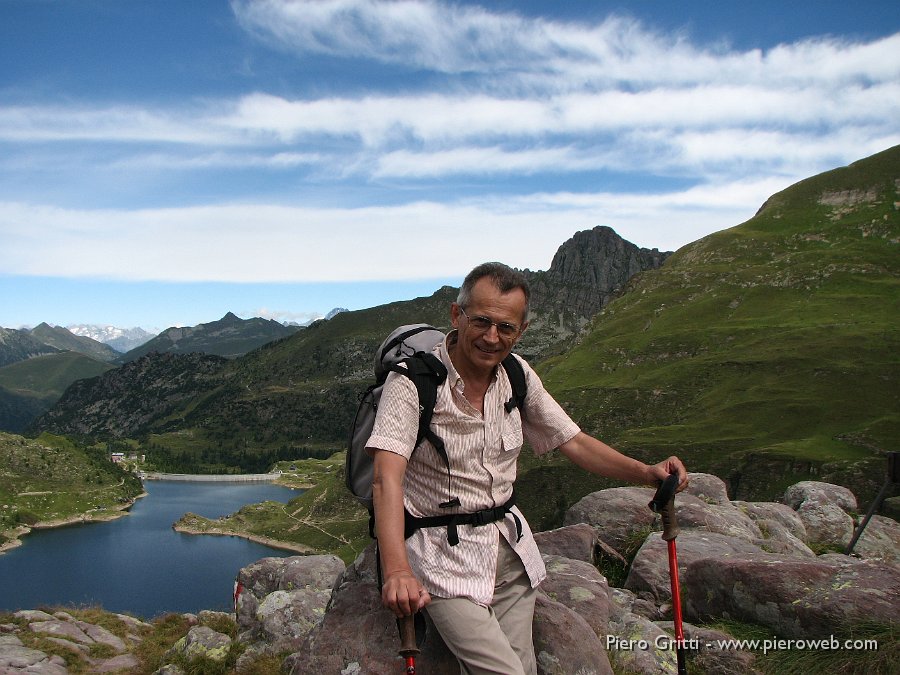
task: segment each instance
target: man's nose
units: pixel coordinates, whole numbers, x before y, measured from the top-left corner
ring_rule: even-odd
[[[500,338],[498,328],[496,324],[492,324],[484,334],[485,339],[491,342],[495,343],[500,341]]]

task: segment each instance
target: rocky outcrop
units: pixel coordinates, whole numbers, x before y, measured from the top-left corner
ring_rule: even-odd
[[[782,503],[729,502],[725,484],[714,476],[693,473],[690,487],[675,500],[681,531],[677,539],[685,636],[693,646],[690,657],[698,673],[755,673],[753,654],[734,650],[730,636],[699,624],[727,618],[765,626],[780,637],[808,638],[832,636],[864,620],[891,624],[900,603],[900,590],[894,582],[899,569],[894,557],[900,549],[900,524],[882,517],[875,531],[862,534],[860,558],[832,553],[816,556],[808,543],[835,549],[843,544],[842,530],[816,529],[811,536],[803,514],[813,504],[841,509],[855,509],[855,497],[834,485],[807,483],[792,487]],[[657,531],[648,534],[634,558],[624,589],[611,588],[595,564],[629,545],[635,533],[657,527],[647,506],[653,491],[645,488],[616,488],[591,494],[569,510],[564,528],[536,535],[549,575],[539,590],[534,619],[534,639],[539,673],[675,672],[670,583],[666,545]],[[339,578],[320,624],[312,627],[302,645],[283,662],[285,672],[389,673],[402,670],[395,619],[381,607],[374,568],[374,548],[368,548]],[[418,663],[424,673],[457,673],[456,663],[425,614]]]
[[[81,672],[102,673],[126,672],[137,667],[139,663],[131,650],[142,641],[142,635],[150,628],[148,624],[132,617],[120,614],[114,615],[121,627],[122,637],[99,625],[80,620],[65,611],[59,611],[52,614],[38,610],[22,610],[13,615],[17,623],[0,625],[0,674],[14,675],[18,673],[40,675],[65,675],[69,672],[65,659],[58,655],[50,655],[38,649],[28,647],[23,644],[22,634],[27,633],[36,635],[72,654],[81,665]]]
[[[647,270],[659,268],[671,253],[661,252],[657,249],[641,248],[619,236],[612,228],[598,225],[592,229],[579,232],[561,245],[554,256],[549,269],[545,272],[529,273],[529,282],[532,288],[533,304],[545,308],[563,308],[577,316],[590,317],[602,309],[609,301],[623,290],[626,284],[634,275]]]
[[[676,512],[681,528],[677,541],[684,627],[692,673],[757,673],[754,654],[736,650],[729,635],[702,625],[727,619],[763,626],[780,638],[813,639],[837,636],[865,622],[895,625],[900,593],[896,580],[900,567],[900,524],[885,517],[872,518],[853,556],[830,552],[815,556],[802,512],[805,504],[829,505],[841,510],[855,508],[855,498],[835,486],[813,482],[792,487],[782,503],[729,502],[724,484],[713,476],[693,473],[690,488],[676,497]],[[612,588],[601,570],[608,561],[628,563],[611,542],[629,544],[626,521],[639,531],[658,526],[642,517],[653,491],[645,488],[618,488],[595,493],[570,509],[565,527],[535,535],[549,574],[538,590],[533,633],[539,674],[671,673],[676,669],[667,550],[659,532],[649,532],[632,561],[624,588]],[[353,674],[402,672],[397,625],[392,615],[382,608],[377,584],[374,546],[370,546],[348,567],[332,555],[263,558],[241,570],[237,577],[234,621],[238,624],[235,640],[211,628],[232,621],[232,615],[204,611],[192,619],[190,632],[170,649],[156,675],[182,675],[179,665],[198,657],[214,664],[241,652],[233,672],[252,672],[257,658],[280,658],[284,673],[323,672]],[[137,667],[132,653],[147,625],[122,615],[128,629],[114,633],[61,613],[18,612],[15,625],[0,625],[0,673],[67,674],[65,660],[22,644],[21,633],[34,631],[85,659],[81,672],[125,671]],[[418,668],[433,675],[458,674],[458,665],[424,612],[420,617]],[[839,548],[844,534],[817,529],[816,546]]]

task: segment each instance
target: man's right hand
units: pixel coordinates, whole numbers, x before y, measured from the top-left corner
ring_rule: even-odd
[[[394,613],[396,617],[400,618],[414,614],[430,603],[431,598],[427,591],[410,570],[400,570],[387,575],[382,588],[382,599],[383,605]]]

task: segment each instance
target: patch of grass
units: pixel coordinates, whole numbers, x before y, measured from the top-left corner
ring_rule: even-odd
[[[803,639],[801,644],[796,638],[789,642],[790,638],[773,635],[771,630],[762,626],[731,621],[720,621],[708,627],[727,633],[739,640],[756,641],[756,648],[752,649],[756,656],[754,666],[767,675],[831,675],[837,673],[844,675],[891,675],[897,672],[897,665],[900,661],[900,624],[860,623],[842,627],[832,637]],[[762,648],[768,639],[770,645],[777,640],[785,640],[777,650],[772,647]]]

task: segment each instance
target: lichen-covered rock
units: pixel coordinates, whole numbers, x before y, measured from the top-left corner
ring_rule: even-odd
[[[852,538],[854,530],[853,518],[835,503],[812,500],[801,502],[796,511],[804,524],[807,534],[807,543],[813,547],[843,551],[849,544]]]
[[[259,623],[262,639],[273,653],[288,650],[292,651],[300,647],[311,629],[320,623],[324,616],[332,592],[312,589],[301,589],[292,591],[277,590],[267,595],[259,605],[256,618]]]
[[[896,621],[896,611],[900,603],[900,585],[896,583],[898,568],[894,565],[872,561],[863,561],[837,554],[810,559],[763,554],[736,557],[713,557],[697,560],[688,565],[681,576],[684,614],[692,621],[723,617],[770,627],[777,635],[800,638],[826,637],[849,625],[862,622],[889,623]]]
[[[648,592],[660,603],[672,601],[667,544],[662,540],[660,532],[649,536],[635,557],[625,583],[624,587],[637,593]],[[761,553],[761,549],[747,540],[718,533],[698,530],[683,530],[676,539],[677,555],[680,569],[685,569],[698,560],[708,558],[717,560],[735,558]]]
[[[646,617],[630,612],[624,612],[611,621],[609,633],[604,642],[611,665],[619,672],[649,674],[673,674],[677,672],[677,659],[674,651],[663,647],[668,645],[669,635]]]
[[[565,525],[574,525],[578,523],[587,523],[594,527],[600,539],[622,553],[636,546],[634,534],[642,532],[647,533],[652,530],[656,521],[656,515],[647,507],[653,497],[654,491],[648,488],[632,487],[622,487],[602,490],[585,496],[567,510],[564,520]]]
[[[205,626],[194,626],[189,631],[187,635],[179,640],[167,653],[167,658],[171,658],[175,655],[181,655],[188,659],[203,658],[218,662],[224,662],[228,655],[232,642],[230,637]]]
[[[553,600],[544,593],[538,593],[536,600],[535,617],[533,627],[535,654],[538,665],[538,670],[541,675],[568,675],[574,673],[581,675],[612,675],[613,671],[606,656],[603,640],[580,614],[560,602]],[[559,649],[565,643],[566,649]]]
[[[814,502],[831,504],[847,512],[855,512],[858,507],[855,495],[847,488],[829,483],[814,481],[802,481],[791,486],[785,491],[784,500],[787,505],[797,511],[804,502]]]
[[[692,495],[684,495],[677,498],[675,504],[675,511],[678,524],[681,528],[703,530],[740,538],[749,541],[753,541],[762,537],[762,533],[756,523],[747,514],[728,503],[724,505],[710,504]]]
[[[896,563],[900,563],[900,524],[894,520],[883,516],[873,515],[854,546],[853,552],[863,558],[868,559],[879,560]]]
[[[247,643],[264,641],[276,644],[278,649],[293,649],[301,644],[309,630],[321,620],[337,580],[345,569],[344,563],[334,555],[316,555],[314,556],[270,557],[259,560],[241,569],[237,575],[235,608],[240,642]],[[263,606],[271,595],[271,600]]]
[[[806,543],[807,536],[806,529],[799,515],[790,507],[784,504],[769,502],[758,503],[739,501],[734,501],[733,505],[746,514],[755,522],[761,533],[761,538],[752,542],[767,552],[813,557],[815,554]]]
[[[598,545],[597,532],[592,526],[586,523],[579,523],[548,531],[534,533],[535,540],[542,554],[555,555],[577,560],[582,560],[593,564],[596,562]]]
[[[685,495],[692,495],[710,504],[721,505],[726,505],[730,504],[727,492],[727,487],[724,481],[714,475],[705,473],[688,473],[689,482],[686,488],[679,494],[678,499]]]
[[[609,586],[604,576],[590,563],[563,557],[543,555],[549,577],[540,585],[540,592],[556,602],[560,602],[580,615],[598,636],[605,636],[611,611],[611,601],[609,597]]]

